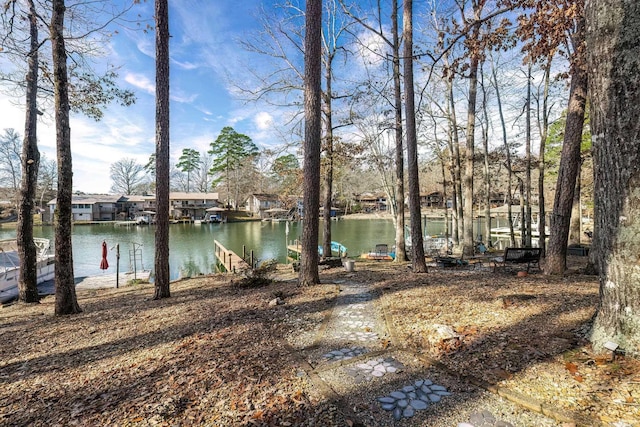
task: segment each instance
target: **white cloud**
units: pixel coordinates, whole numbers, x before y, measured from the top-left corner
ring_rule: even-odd
[[[150,94],[155,95],[155,84],[150,79],[145,76],[141,74],[133,73],[127,73],[124,79],[126,82],[136,87],[145,91]]]
[[[200,66],[192,62],[187,61],[183,62],[173,59],[171,59],[172,63],[176,65],[180,68],[186,70],[191,70],[195,69],[199,67]]]
[[[265,130],[270,128],[273,123],[273,118],[270,113],[264,112],[259,112],[254,118],[254,122],[258,129],[261,130]]]

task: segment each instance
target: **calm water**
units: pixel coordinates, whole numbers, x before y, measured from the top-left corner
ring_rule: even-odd
[[[172,279],[213,272],[215,264],[214,249],[214,239],[241,256],[244,244],[248,254],[252,249],[257,260],[276,259],[283,264],[286,260],[285,222],[241,222],[237,223],[195,225],[191,224],[170,224],[170,273]],[[73,228],[74,273],[76,277],[90,276],[116,272],[116,244],[120,244],[120,271],[134,271],[134,256],[133,249],[135,245],[135,268],[152,270],[154,266],[154,254],[155,228],[151,226],[119,226],[110,223],[94,225],[78,225]],[[349,256],[356,257],[363,253],[373,250],[376,244],[385,243],[393,247],[395,234],[392,220],[380,219],[348,219],[332,222],[332,240],[340,242],[347,247]],[[425,234],[436,235],[443,232],[444,224],[442,220],[428,219],[426,223]],[[104,239],[110,249],[108,253],[109,269],[104,271],[99,269],[101,258],[101,244]],[[53,246],[53,227],[35,227],[34,236],[50,239]],[[289,223],[289,242],[300,237],[302,223]],[[15,238],[16,229],[0,229],[0,239]]]
[[[283,264],[286,260],[286,247],[285,222],[243,222],[236,223],[195,225],[191,224],[171,224],[170,229],[170,273],[172,279],[201,273],[205,274],[213,271],[215,263],[214,250],[214,239],[241,256],[243,244],[248,252],[253,250],[255,258],[261,260],[276,259]],[[94,225],[74,225],[72,240],[73,244],[74,272],[76,277],[96,275],[116,272],[116,256],[115,245],[120,244],[120,271],[133,271],[133,247],[135,246],[136,269],[154,269],[154,254],[155,228],[151,226],[118,226],[110,223]],[[371,250],[379,243],[394,244],[394,230],[392,220],[344,220],[332,222],[332,240],[340,242],[348,248],[348,254],[352,257]],[[104,239],[110,249],[108,255],[109,269],[105,271],[99,269],[101,258],[101,244]],[[50,239],[53,246],[53,227],[35,227],[34,236]],[[289,223],[289,242],[300,237],[302,223]],[[15,229],[0,229],[0,239],[15,238],[16,233]]]

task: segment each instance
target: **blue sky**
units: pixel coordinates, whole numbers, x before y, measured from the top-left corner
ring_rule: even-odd
[[[205,152],[224,126],[232,126],[239,132],[249,135],[260,148],[280,142],[273,132],[278,116],[271,107],[244,103],[233,96],[232,83],[242,81],[244,66],[249,59],[247,52],[241,49],[237,42],[239,38],[259,28],[258,15],[262,2],[257,0],[221,1],[199,0],[170,1],[171,111],[171,151],[172,163],[176,162],[183,148],[193,148]],[[72,116],[71,127],[74,179],[74,190],[90,193],[108,193],[111,185],[109,168],[111,164],[123,158],[133,158],[145,165],[155,148],[155,92],[154,33],[118,27],[118,31],[104,48],[106,55],[98,60],[98,65],[108,63],[119,67],[120,86],[135,91],[137,102],[129,107],[110,105],[100,123],[77,114]],[[22,136],[24,129],[24,99],[19,99],[20,105],[12,105],[17,101],[2,94],[0,98],[0,132],[5,128],[15,128]],[[43,117],[39,123],[39,149],[50,159],[55,159],[55,130],[52,118]],[[136,7],[135,12],[152,25],[153,1],[149,0]]]

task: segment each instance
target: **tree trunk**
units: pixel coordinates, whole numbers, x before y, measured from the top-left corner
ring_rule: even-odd
[[[69,115],[68,76],[67,72],[65,42],[63,35],[64,30],[65,0],[53,0],[50,33],[52,44],[53,70],[54,76],[56,136],[58,167],[57,219],[55,226],[55,258],[56,262],[55,281],[55,315],[75,314],[82,311],[78,304],[75,289],[73,262],[72,239],[72,164]]]
[[[304,186],[303,203],[304,214],[303,221],[301,257],[299,280],[301,285],[308,286],[319,283],[318,264],[318,241],[320,190],[321,115],[321,50],[322,0],[307,0],[306,7],[305,26],[306,30],[305,37],[304,112],[305,116],[304,157],[304,175],[303,182]]]
[[[397,12],[398,9],[397,0],[392,0],[392,10],[391,14],[393,39],[393,70],[394,90],[395,132],[395,170],[396,178],[395,189],[396,209],[395,237],[396,247],[395,262],[403,262],[407,261],[406,247],[405,242],[405,220],[404,167],[404,152],[402,118],[402,100],[400,66],[400,45]]]
[[[323,218],[324,216],[323,249],[323,257],[332,257],[331,246],[331,211],[333,191],[333,145],[332,110],[332,79],[331,75],[332,71],[332,56],[328,54],[327,63],[325,70],[325,80],[326,86],[324,94],[324,112],[326,133],[325,156],[326,166],[324,177],[324,187],[325,193]]]
[[[513,224],[512,205],[513,171],[512,170],[511,153],[507,138],[507,133],[506,126],[497,77],[497,73],[495,68],[495,64],[492,64],[492,77],[495,91],[502,132],[503,146],[504,146],[506,161],[506,168],[508,173],[507,180],[508,185],[507,216],[509,227],[509,231],[510,241],[509,246],[515,246],[515,236]]]
[[[459,141],[455,108],[455,102],[453,96],[453,83],[452,78],[447,78],[447,99],[448,123],[450,135],[450,146],[452,169],[451,171],[453,192],[452,203],[453,227],[453,242],[457,247],[460,243],[460,231],[463,229],[462,224],[463,214],[462,205],[461,178],[460,174],[461,170],[460,159]]]
[[[469,93],[467,122],[466,141],[465,164],[464,187],[464,215],[463,256],[472,256],[474,252],[473,206],[473,188],[474,182],[473,178],[474,166],[475,132],[475,125],[476,115],[475,113],[478,81],[477,76],[479,62],[474,52],[470,58],[469,79]],[[478,30],[475,30],[476,38]]]
[[[26,108],[25,131],[22,153],[22,176],[18,217],[17,242],[20,260],[19,281],[19,300],[28,303],[39,302],[39,296],[37,286],[37,253],[33,238],[33,228],[34,200],[36,196],[37,180],[40,158],[37,143],[37,107],[38,73],[38,36],[37,17],[33,0],[26,0],[29,7],[30,37],[30,51],[28,57],[28,72],[26,78]]]
[[[420,194],[418,162],[417,141],[415,111],[415,101],[413,67],[413,33],[412,24],[413,0],[404,0],[403,8],[404,66],[404,80],[407,148],[410,218],[412,249],[412,263],[413,271],[419,273],[427,272],[427,267],[425,262],[421,218]]]
[[[570,94],[564,137],[555,195],[553,213],[550,226],[550,233],[545,264],[545,274],[554,275],[562,275],[566,268],[566,256],[568,235],[576,180],[580,164],[580,153],[585,112],[588,79],[583,60],[585,23],[583,17],[577,22],[574,40],[576,47],[575,58],[572,62],[572,68]]]
[[[481,74],[481,85],[483,96],[482,104],[484,120],[484,124],[482,124],[482,134],[483,154],[484,162],[483,166],[485,197],[485,204],[484,215],[485,219],[484,226],[484,242],[487,242],[487,246],[492,246],[491,237],[491,207],[490,203],[491,197],[491,187],[489,161],[489,146],[488,141],[489,137],[488,133],[490,125],[487,104],[487,91],[484,82],[484,71]]]
[[[169,190],[170,170],[169,161],[170,135],[169,131],[170,119],[169,101],[170,103],[169,27],[168,0],[155,0],[156,34],[156,168],[156,214],[154,270],[155,268],[154,299],[170,298],[169,241]]]
[[[532,219],[531,196],[531,189],[532,185],[531,176],[531,77],[532,65],[529,61],[527,76],[528,80],[527,87],[526,122],[525,164],[525,211],[523,219],[525,226],[524,242],[523,247],[532,247]]]
[[[568,240],[568,245],[579,245],[581,241],[581,222],[582,218],[581,211],[581,180],[580,167],[576,177],[576,181],[572,207]]]
[[[544,192],[545,188],[544,184],[545,168],[545,150],[548,131],[548,118],[549,114],[548,107],[548,97],[550,77],[551,61],[551,56],[545,66],[542,115],[542,122],[540,128],[540,142],[538,167],[539,171],[538,184],[539,202],[539,243],[538,245],[541,250],[543,257],[546,257],[546,218],[545,199]]]
[[[640,248],[640,186],[640,129],[638,122],[640,111],[640,47],[637,42],[640,37],[640,6],[637,2],[620,0],[602,0],[587,3],[586,16],[588,24],[587,44],[589,48],[588,67],[590,71],[591,123],[593,137],[595,222],[593,246],[598,255],[600,278],[600,302],[591,337],[595,349],[601,349],[607,341],[615,342],[630,356],[640,356],[640,300],[638,290],[638,256]]]

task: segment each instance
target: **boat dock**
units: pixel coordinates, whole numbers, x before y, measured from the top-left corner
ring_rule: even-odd
[[[215,255],[217,260],[218,266],[223,268],[226,271],[235,273],[246,269],[250,268],[249,263],[242,257],[236,254],[230,250],[225,248],[221,243],[214,239],[214,247]]]
[[[116,273],[96,275],[96,276],[75,277],[76,290],[84,289],[92,289],[115,288],[117,281],[119,287],[126,286],[131,280],[149,281],[150,277],[150,270],[142,270],[144,271],[130,272],[120,272],[117,278]]]

